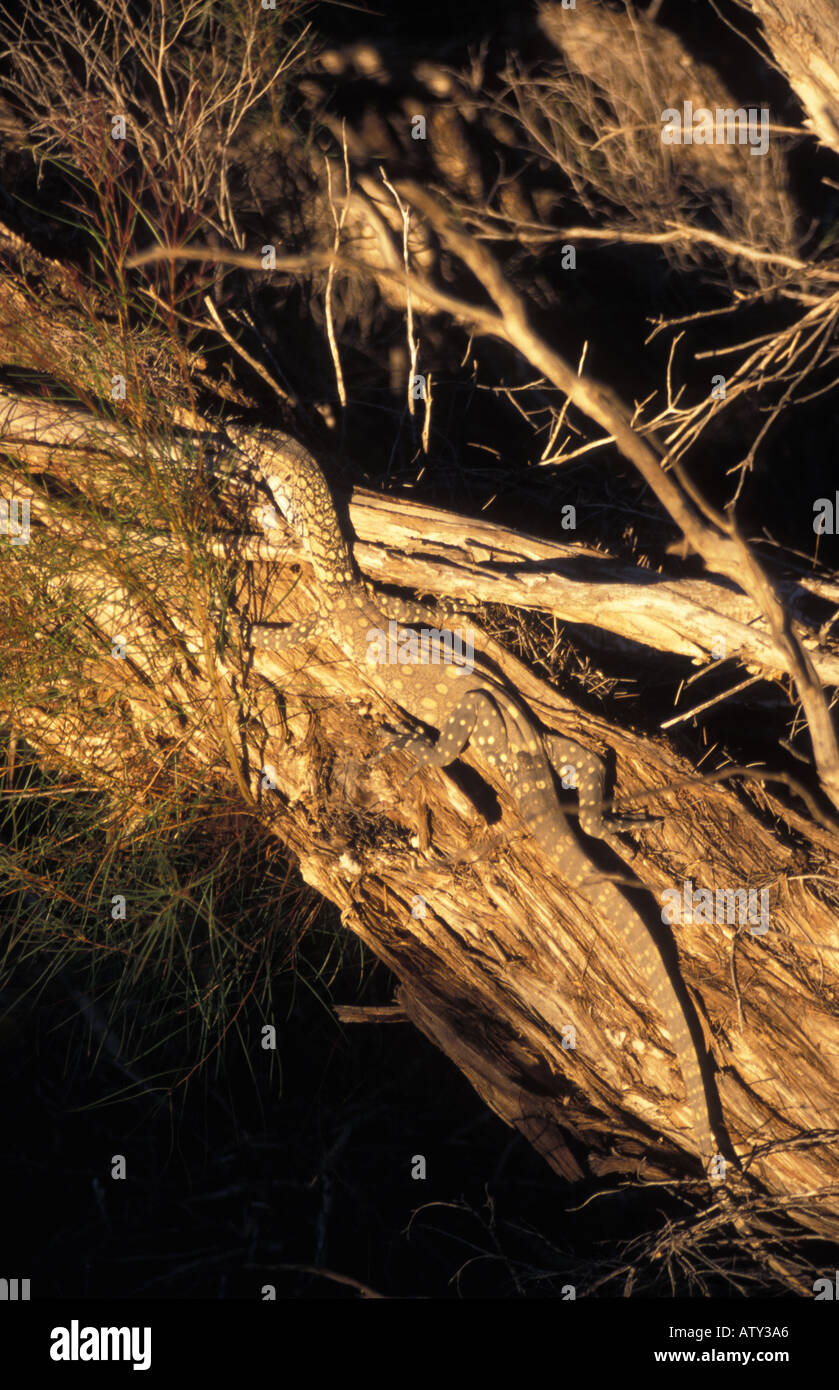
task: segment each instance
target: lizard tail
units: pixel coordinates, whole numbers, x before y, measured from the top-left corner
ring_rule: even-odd
[[[625,925],[625,939],[633,960],[643,978],[652,1003],[665,1023],[680,1066],[697,1147],[705,1169],[718,1150],[718,1144],[710,1122],[707,1094],[694,1040],[685,1017],[684,1007],[676,991],[658,947],[646,927],[616,888],[610,884],[614,897],[615,911],[621,912]]]
[[[580,847],[565,840],[558,844],[555,827],[548,818],[536,816],[531,823],[531,828],[547,853],[559,865],[564,876],[588,897],[594,912],[614,925],[624,941],[652,1002],[666,1026],[680,1067],[692,1124],[694,1142],[707,1176],[709,1163],[718,1153],[719,1147],[711,1122],[704,1080],[694,1040],[686,1020],[682,1003],[675,989],[666,964],[657,945],[645,924],[616,886],[610,880],[594,875],[591,862]]]

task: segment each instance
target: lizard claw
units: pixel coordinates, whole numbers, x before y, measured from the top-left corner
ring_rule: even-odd
[[[368,766],[379,762],[390,752],[400,750],[410,743],[412,736],[408,734],[402,734],[391,739],[368,759]],[[415,764],[404,779],[395,787],[398,795],[405,793],[409,784],[419,770],[419,764]]]
[[[628,817],[611,817],[608,821],[609,830],[629,831],[655,827],[663,824],[664,817],[655,815],[641,815]]]
[[[390,740],[369,757],[368,762],[371,764],[379,762],[391,752],[400,750],[408,742],[409,736],[404,736],[400,735]]]

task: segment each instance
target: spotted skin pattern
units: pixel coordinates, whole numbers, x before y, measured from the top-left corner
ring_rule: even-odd
[[[554,772],[578,786],[580,828],[617,849],[621,848],[611,830],[630,824],[612,819],[607,827],[602,812],[604,765],[600,758],[574,741],[540,729],[522,702],[478,665],[471,671],[454,660],[443,665],[412,663],[371,666],[368,660],[371,632],[388,632],[388,621],[418,622],[429,612],[420,605],[386,598],[386,613],[371,588],[358,574],[337,516],[330,489],[318,464],[299,442],[278,432],[231,430],[233,442],[270,491],[283,516],[303,542],[325,600],[322,612],[305,622],[281,629],[242,625],[252,647],[280,652],[306,638],[326,633],[352,661],[369,672],[371,682],[422,724],[438,730],[436,741],[424,730],[404,734],[388,746],[403,748],[415,761],[414,772],[425,766],[445,767],[459,757],[469,744],[502,775],[525,823],[561,877],[586,895],[594,914],[618,926],[630,959],[645,983],[651,1001],[665,1023],[682,1071],[696,1148],[706,1167],[718,1148],[710,1118],[701,1068],[682,1004],[658,948],[643,921],[616,886],[597,869],[571,831],[555,791]]]

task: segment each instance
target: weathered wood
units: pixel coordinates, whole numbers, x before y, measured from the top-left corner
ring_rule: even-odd
[[[506,793],[484,786],[430,771],[407,801],[398,781],[411,769],[402,754],[370,772],[366,762],[386,737],[380,721],[398,718],[326,641],[308,652],[256,653],[249,675],[229,648],[215,660],[215,632],[175,603],[165,626],[111,571],[101,535],[92,535],[81,504],[88,480],[98,501],[104,484],[126,483],[125,462],[113,457],[107,471],[77,472],[78,517],[43,510],[41,524],[79,542],[79,568],[69,577],[102,644],[101,659],[84,663],[90,706],[58,723],[50,707],[14,711],[15,727],[54,763],[83,770],[92,784],[111,787],[133,767],[141,782],[160,770],[160,750],[176,739],[199,776],[223,757],[222,720],[259,813],[295,853],[305,880],[340,907],[343,919],[402,980],[398,1000],[417,1025],[450,1055],[491,1105],[567,1177],[580,1171],[585,1155],[633,1166],[652,1133],[668,1134],[667,1150],[647,1151],[644,1172],[671,1172],[684,1126],[678,1069],[616,935],[592,920],[586,900],[563,886],[526,836]],[[829,1003],[836,967],[835,920],[813,842],[809,864],[784,845],[732,790],[719,783],[680,788],[694,771],[662,741],[650,741],[581,711],[494,642],[478,639],[547,726],[617,757],[617,791],[635,807],[663,815],[661,825],[640,832],[633,867],[645,912],[673,885],[767,890],[770,930],[764,935],[688,921],[675,928],[680,965],[712,1041],[726,1125],[739,1152],[772,1193],[789,1197],[836,1184],[837,1076],[839,1025]],[[316,585],[255,545],[253,587],[261,610],[294,622],[319,602]],[[459,555],[454,520],[446,517],[443,570],[468,558],[469,526]],[[815,1219],[810,1209],[801,1218],[825,1233],[839,1229],[839,1214],[827,1194]],[[118,629],[127,643],[129,661],[114,662],[109,644]],[[121,833],[141,824],[145,806],[139,795]],[[184,725],[182,710],[209,710],[212,718]],[[485,779],[485,769],[468,751],[463,760]],[[267,768],[277,791],[260,785]]]
[[[820,142],[839,153],[839,6],[837,0],[739,0],[760,19],[766,43],[778,65],[788,79],[807,114],[806,124]]]
[[[401,716],[326,639],[295,653],[244,655],[230,638],[225,599],[257,620],[296,621],[317,608],[321,596],[297,546],[282,531],[270,542],[259,529],[260,500],[245,476],[212,474],[219,440],[187,399],[154,414],[165,422],[155,437],[33,399],[0,403],[2,492],[29,499],[43,565],[29,587],[8,585],[0,632],[9,663],[43,657],[43,679],[0,713],[52,765],[110,797],[110,834],[127,846],[154,808],[154,784],[176,754],[180,774],[231,789],[295,856],[305,880],[340,908],[342,919],[398,976],[396,1008],[445,1051],[491,1107],[567,1179],[622,1171],[659,1179],[690,1174],[680,1070],[621,939],[536,849],[506,794],[470,750],[452,774],[425,772],[405,791],[409,761],[401,754],[370,764]],[[800,260],[795,207],[778,147],[766,161],[717,145],[662,150],[661,94],[737,106],[736,96],[662,24],[592,3],[575,13],[539,7],[555,63],[546,82],[513,65],[508,88],[483,100],[480,74],[430,68],[428,163],[416,173],[408,123],[323,121],[339,139],[322,160],[287,129],[269,158],[257,126],[242,131],[242,158],[257,149],[269,226],[277,163],[298,161],[302,235],[276,220],[278,245],[304,249],[276,262],[279,271],[331,277],[334,362],[348,346],[340,325],[373,304],[432,315],[503,344],[541,378],[529,401],[550,402],[558,430],[568,404],[599,427],[586,449],[616,442],[707,565],[704,579],[664,579],[595,548],[549,542],[357,487],[348,502],[356,559],[367,577],[388,585],[548,614],[620,656],[621,676],[643,678],[645,653],[666,652],[706,664],[719,643],[757,677],[802,676],[789,654],[799,641],[813,668],[800,688],[815,698],[829,730],[827,685],[839,683],[839,661],[827,619],[819,632],[787,622],[804,618],[807,593],[835,599],[835,586],[821,578],[774,582],[769,604],[752,569],[748,594],[735,588],[752,551],[699,508],[693,529],[678,473],[683,439],[666,408],[657,424],[632,411],[630,394],[538,338],[519,289],[536,264],[522,256],[510,277],[484,274],[481,253],[495,240],[522,250],[562,240],[553,189],[569,177],[592,224],[600,202],[623,211],[582,229],[580,207],[567,209],[575,236],[660,246],[673,261],[712,247],[720,265],[744,267],[744,284],[732,274],[732,299],[765,287],[805,309],[776,354],[821,316],[830,325],[836,272]],[[606,859],[603,866],[637,888],[637,904],[655,929],[664,892],[680,887],[765,892],[769,931],[684,919],[669,934],[713,1057],[724,1123],[743,1162],[799,1229],[839,1236],[836,828],[812,797],[774,796],[772,780],[705,781],[668,741],[587,712],[468,619],[479,644],[546,726],[614,756],[619,810],[659,813],[661,823],[637,832],[631,873]],[[57,375],[84,399],[106,399],[117,335],[101,331],[108,300],[53,324],[52,301],[79,288],[58,261],[33,260],[49,291],[42,304],[23,294],[20,276],[0,283],[0,330],[7,363],[37,371],[40,345],[55,331]],[[836,0],[795,5],[750,0],[823,141],[836,147],[835,54],[808,42],[835,16]],[[551,171],[543,187],[512,175],[499,194],[481,181],[473,133],[497,139],[486,167],[507,170],[505,149]],[[142,410],[150,402],[157,337],[131,383]],[[180,504],[167,510],[166,476],[201,461]],[[410,179],[379,180],[380,141],[389,139]],[[264,268],[258,252],[227,249],[238,274]],[[757,395],[769,380],[758,358],[739,385]],[[198,446],[188,459],[170,423],[194,430]],[[533,642],[532,657],[550,670],[548,644]],[[589,131],[572,151],[561,142],[568,131]],[[1,249],[27,254],[0,228]],[[408,353],[391,380],[407,378]],[[686,435],[696,444],[705,416]]]
[[[347,508],[356,539],[354,553],[362,571],[375,581],[451,598],[456,602],[503,605],[546,613],[557,620],[607,632],[656,651],[687,656],[696,664],[712,661],[720,646],[749,671],[773,679],[785,666],[764,618],[749,597],[714,579],[670,579],[620,561],[601,550],[583,544],[546,541],[482,519],[469,519],[407,498],[384,495],[360,487],[354,489]],[[89,415],[63,411],[46,402],[14,399],[0,394],[0,435],[9,444],[19,445],[19,456],[33,463],[49,461],[52,476],[65,480],[85,468],[85,454],[100,452],[105,442],[131,455],[130,441],[118,424],[104,421],[95,425]],[[270,537],[224,535],[210,543],[219,556],[235,552],[242,558],[305,558],[293,536],[275,542]],[[818,642],[810,634],[803,637],[821,681],[839,684],[839,653],[828,632]],[[801,612],[808,592],[831,599],[831,584],[808,577],[798,586],[790,582],[781,587],[790,613]],[[34,517],[44,517],[50,506],[18,480],[16,496],[30,496]],[[135,543],[174,550],[178,542],[172,536],[138,536]],[[90,485],[95,487],[96,463],[90,467]],[[189,468],[188,456],[174,462]]]

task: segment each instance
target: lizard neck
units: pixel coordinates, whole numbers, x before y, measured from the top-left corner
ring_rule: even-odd
[[[325,622],[330,634],[343,650],[365,669],[370,666],[370,651],[380,645],[389,632],[389,619],[360,580],[336,580],[333,570],[329,579],[323,576],[321,581],[326,607]]]
[[[327,595],[339,599],[344,593],[360,584],[360,579],[349,548],[340,526],[328,485],[315,461],[308,457],[305,470],[298,471],[280,470],[263,461],[263,477],[278,507],[295,534],[302,540],[317,579]]]

